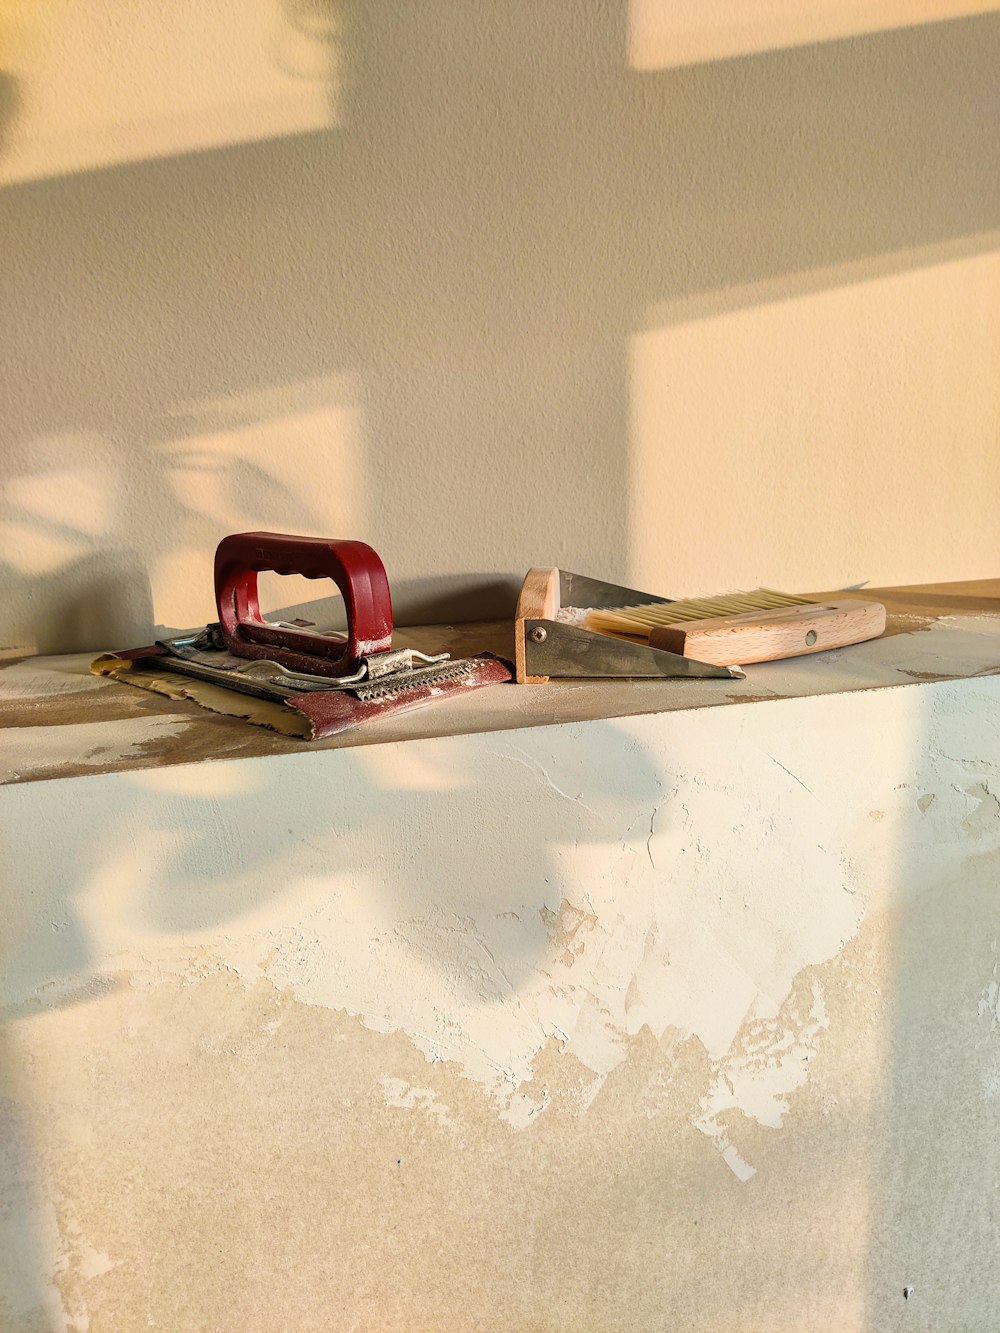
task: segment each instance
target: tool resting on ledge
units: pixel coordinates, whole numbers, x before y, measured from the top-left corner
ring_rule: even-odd
[[[91,669],[162,693],[181,693],[217,711],[234,712],[232,708],[217,709],[211,690],[175,690],[149,675],[162,669],[279,705],[299,716],[294,726],[271,711],[246,709],[249,720],[313,740],[342,732],[371,719],[512,678],[510,666],[488,652],[456,661],[446,653],[427,655],[411,649],[393,649],[391,596],[385,569],[377,553],[364,543],[258,532],[229,535],[220,543],[215,556],[215,587],[218,623],[138,649],[104,655]],[[344,598],[347,630],[322,632],[309,622],[275,623],[262,618],[258,595],[258,573],[266,571],[332,580]]]
[[[880,603],[847,598],[825,601],[767,590],[674,601],[555,568],[540,567],[529,570],[519,595],[515,634],[516,678],[519,683],[543,683],[551,678],[599,678],[742,677],[739,666],[826,651],[878,637],[886,627],[886,608]]]

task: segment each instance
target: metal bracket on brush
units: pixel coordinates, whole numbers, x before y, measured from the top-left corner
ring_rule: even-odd
[[[742,673],[727,667],[713,666],[669,652],[552,620],[527,618],[524,623],[525,635],[525,663],[527,674],[534,677],[565,678],[622,678],[655,679],[687,677],[698,678],[731,678]]]
[[[517,606],[515,628],[516,678],[519,683],[543,683],[552,678],[596,679],[743,678],[744,673],[737,667],[711,665],[640,642],[585,628],[582,623],[590,610],[663,602],[670,600],[556,568],[539,567],[531,569],[524,580]]]

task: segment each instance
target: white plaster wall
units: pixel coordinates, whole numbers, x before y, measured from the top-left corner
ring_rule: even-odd
[[[365,538],[384,555],[403,618],[502,613],[526,566],[547,561],[678,594],[766,582],[802,587],[988,576],[1000,529],[996,508],[1000,187],[994,161],[1000,18],[965,4],[811,6],[809,22],[781,3],[703,9],[608,0],[588,4],[254,5],[120,4],[0,6],[0,303],[5,353],[0,370],[0,643],[6,651],[107,647],[210,617],[209,554],[225,531],[256,527]]]
[[[0,1310],[4,1329],[510,1329],[879,1330],[989,1327],[1000,1296],[988,1253],[996,1230],[998,1045],[999,685],[996,678],[840,696],[14,786],[0,790],[0,836],[10,852],[0,906],[5,926],[0,1054],[5,1130],[0,1168]]]

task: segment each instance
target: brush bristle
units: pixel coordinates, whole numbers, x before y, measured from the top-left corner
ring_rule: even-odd
[[[749,612],[809,604],[812,599],[763,588],[748,592],[740,592],[705,598],[686,599],[664,603],[649,603],[622,608],[591,610],[584,621],[584,627],[600,632],[647,638],[650,630],[658,626],[741,614]]]

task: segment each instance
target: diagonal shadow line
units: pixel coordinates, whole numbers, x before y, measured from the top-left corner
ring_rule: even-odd
[[[987,116],[1000,49],[1000,17],[989,15],[665,71],[638,74],[623,67],[625,8],[606,7],[604,24],[579,60],[568,59],[553,16],[510,5],[503,51],[482,47],[479,21],[446,7],[385,16],[363,9],[345,28],[345,63],[350,72],[346,127],[9,187],[0,193],[11,317],[33,310],[11,374],[12,408],[28,415],[50,375],[84,374],[93,384],[89,415],[96,418],[142,370],[148,395],[176,400],[370,362],[383,341],[401,355],[422,329],[427,342],[448,344],[491,323],[510,341],[524,340],[524,304],[549,327],[574,314],[633,329],[647,306],[889,255],[994,231],[1000,220],[998,133]],[[76,293],[67,334],[67,273],[46,262],[52,253],[67,257]],[[457,328],[448,288],[461,292],[468,327]],[[418,144],[448,175],[412,163]],[[513,225],[499,225],[503,201],[516,201]],[[17,375],[29,359],[42,378]],[[396,78],[388,110],[385,70]]]

